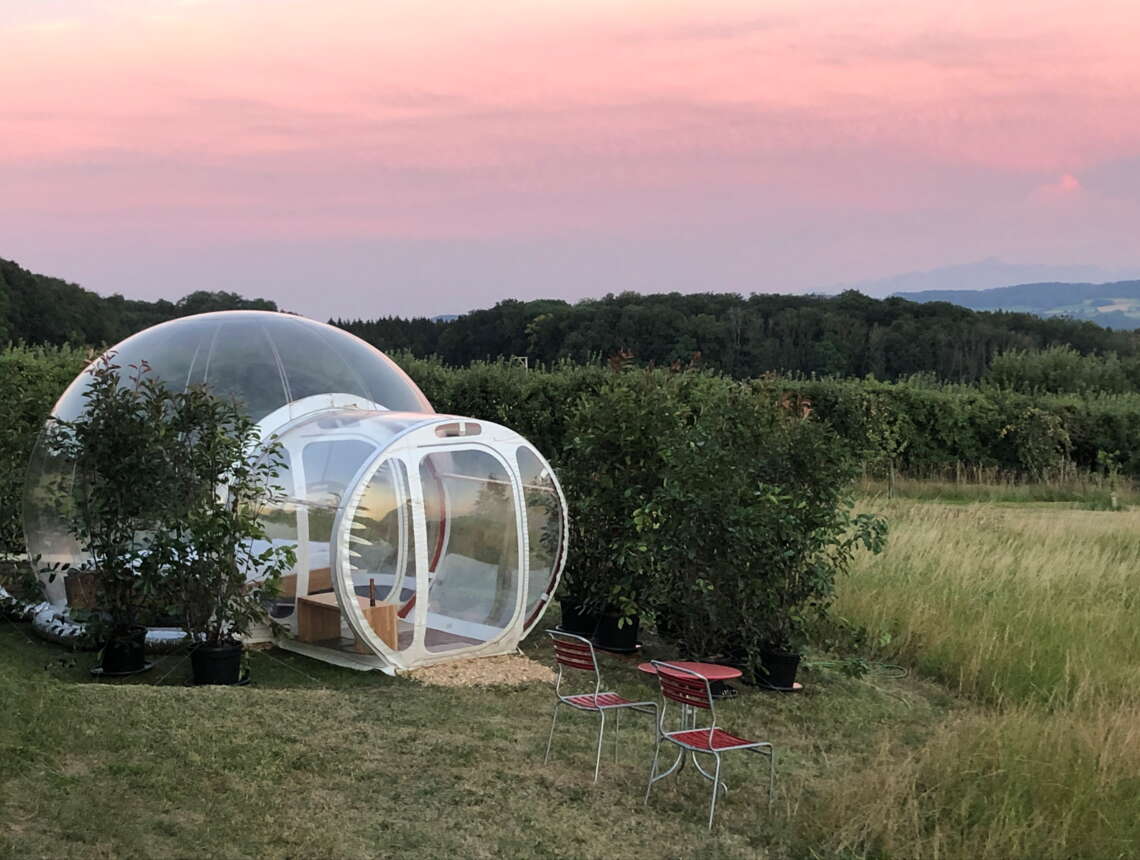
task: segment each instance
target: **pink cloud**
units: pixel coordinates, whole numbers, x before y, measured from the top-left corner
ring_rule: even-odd
[[[1064,173],[1053,181],[1040,185],[1033,193],[1033,199],[1039,202],[1059,201],[1073,198],[1081,194],[1083,187],[1080,181],[1070,173]]]

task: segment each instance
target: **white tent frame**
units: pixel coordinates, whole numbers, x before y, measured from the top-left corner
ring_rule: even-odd
[[[335,664],[360,669],[377,669],[390,673],[462,659],[510,653],[538,622],[553,596],[564,565],[568,532],[566,499],[547,460],[521,436],[501,425],[451,416],[423,415],[422,419],[385,441],[366,435],[367,422],[346,434],[329,433],[306,437],[306,443],[357,438],[377,444],[377,450],[361,464],[337,510],[333,525],[329,559],[333,588],[342,616],[357,639],[371,649],[371,654],[348,652],[290,638],[279,638],[278,646]],[[518,566],[514,609],[508,622],[496,633],[478,644],[439,651],[428,650],[424,641],[430,620],[428,596],[433,582],[429,559],[424,491],[419,472],[420,462],[430,454],[477,450],[492,456],[507,474],[513,498]],[[412,509],[412,531],[415,554],[415,602],[412,615],[413,640],[402,650],[391,649],[373,630],[358,603],[350,573],[351,523],[371,480],[386,463],[401,462]],[[517,459],[520,448],[534,455],[551,481],[562,514],[560,522],[560,550],[538,604],[527,614],[530,576],[530,544],[523,482]],[[307,594],[309,568],[307,512],[302,505],[298,518],[298,540],[297,595]],[[476,428],[476,434],[441,439],[437,428],[458,423]],[[407,571],[407,546],[401,547],[393,593],[398,594],[400,584]],[[449,526],[445,517],[443,540],[446,546]],[[296,612],[286,625],[296,629]],[[407,413],[392,413],[393,418],[407,419]],[[296,471],[298,457],[289,451]],[[526,614],[534,615],[528,626]]]

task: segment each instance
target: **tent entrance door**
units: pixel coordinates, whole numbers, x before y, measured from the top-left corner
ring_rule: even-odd
[[[525,559],[520,482],[511,459],[489,445],[463,440],[441,444],[434,431],[419,438],[412,434],[378,456],[360,475],[347,497],[335,527],[334,582],[346,619],[362,642],[380,656],[392,658],[400,651],[408,664],[444,653],[481,649],[511,632],[524,609],[526,585],[519,559]],[[379,604],[394,606],[395,645],[383,639],[377,614],[390,616],[390,609]]]
[[[405,650],[413,643],[414,625],[404,609],[414,605],[417,587],[416,506],[407,466],[401,457],[382,455],[361,471],[350,490],[334,525],[333,584],[346,620],[355,633],[358,649],[380,654]]]

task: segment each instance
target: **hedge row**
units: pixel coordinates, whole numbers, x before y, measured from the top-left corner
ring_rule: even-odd
[[[29,456],[41,427],[52,406],[64,389],[80,371],[88,359],[88,351],[72,347],[35,347],[13,346],[0,351],[0,554],[23,553],[24,543],[21,512],[24,476]]]
[[[943,476],[961,467],[997,469],[1016,479],[1039,479],[1074,469],[1089,472],[1103,468],[1106,457],[1118,465],[1123,474],[1140,477],[1140,394],[1029,394],[998,388],[932,384],[921,379],[902,383],[887,383],[870,380],[789,380],[786,385],[810,402],[815,411],[869,462],[893,459],[899,470],[913,477]]]
[[[1090,472],[1102,467],[1104,453],[1115,457],[1124,474],[1140,478],[1140,394],[1026,394],[1004,388],[938,384],[922,378],[895,383],[864,379],[814,379],[779,377],[768,381],[782,389],[787,397],[831,425],[846,442],[851,453],[869,466],[893,459],[898,470],[914,477],[942,476],[959,468],[999,469],[1012,478],[1038,479],[1066,465]],[[613,370],[602,366],[563,365],[532,371],[513,363],[477,363],[462,369],[447,368],[435,361],[401,356],[399,360],[439,410],[497,421],[520,431],[555,459],[567,444],[567,416],[574,399],[596,393]]]
[[[892,462],[899,471],[915,477],[944,475],[960,468],[998,469],[1014,477],[1039,478],[1067,465],[1091,472],[1101,467],[1107,458],[1116,460],[1123,474],[1140,478],[1140,394],[1027,394],[999,388],[933,384],[921,378],[893,384],[873,380],[777,378],[769,381],[794,401],[831,425],[845,442],[849,452],[869,466]],[[450,368],[435,360],[396,356],[439,411],[493,420],[518,430],[556,463],[573,438],[572,407],[582,399],[595,396],[615,370],[610,366],[565,364],[535,370],[511,363],[478,363],[462,369]],[[0,552],[21,552],[20,502],[24,469],[35,437],[54,400],[82,367],[87,354],[75,348],[13,347],[0,352]]]

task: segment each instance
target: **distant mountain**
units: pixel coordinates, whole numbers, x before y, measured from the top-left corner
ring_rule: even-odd
[[[945,266],[928,270],[908,272],[878,279],[841,284],[823,291],[829,293],[837,293],[847,289],[853,289],[871,296],[905,295],[913,292],[935,290],[985,290],[1009,285],[1048,282],[1068,283],[1077,282],[1088,283],[1140,278],[1140,267],[1124,268],[1108,268],[1092,265],[1057,265],[1007,262],[997,258],[989,258],[980,261]]]
[[[917,302],[947,302],[976,310],[990,311],[997,310],[1030,313],[1045,317],[1065,317],[1094,322],[1106,328],[1123,329],[1140,329],[1140,279],[1102,283],[1070,283],[1056,282],[1028,283],[985,290],[931,290],[895,293],[898,297]]]

